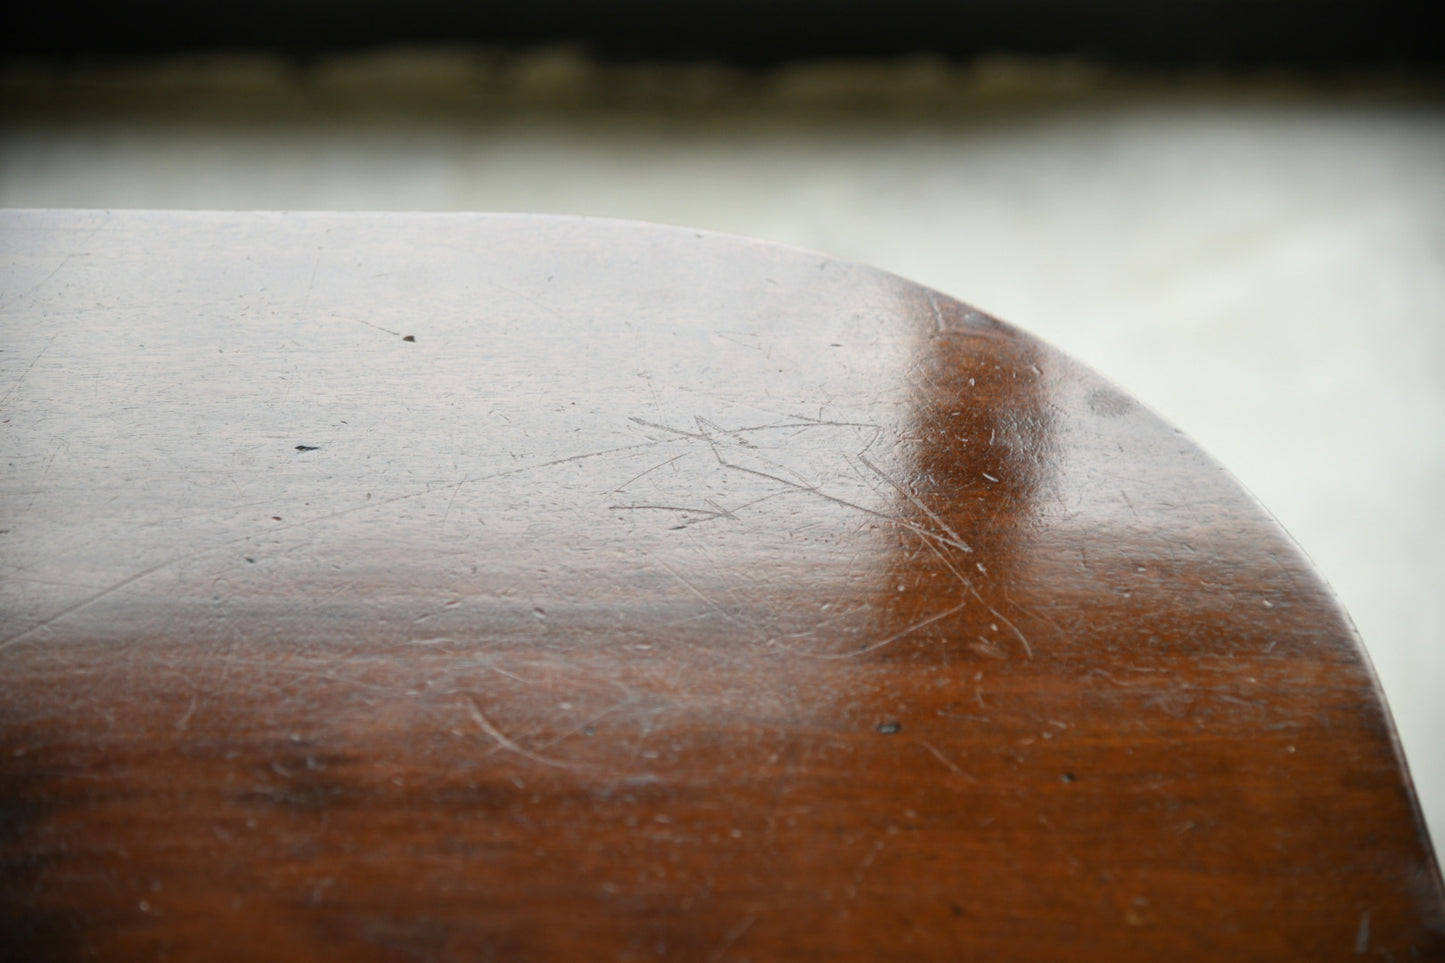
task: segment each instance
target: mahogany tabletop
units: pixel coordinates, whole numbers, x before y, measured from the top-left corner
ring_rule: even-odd
[[[1239,484],[1184,436],[1099,376],[1017,329],[915,283],[818,254],[692,230],[579,218],[462,215],[9,212],[0,225],[0,958],[153,960],[1444,959],[1445,907],[1439,874],[1380,690],[1349,621],[1295,545]]]

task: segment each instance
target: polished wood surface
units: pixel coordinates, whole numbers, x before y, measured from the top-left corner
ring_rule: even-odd
[[[1261,508],[1187,439],[1091,372],[1009,326],[902,279],[814,254],[693,231],[584,219],[483,216],[48,212],[4,214],[0,376],[0,956],[13,959],[333,960],[1206,959],[1441,959],[1445,949],[1441,883],[1379,689],[1348,622],[1301,554]]]

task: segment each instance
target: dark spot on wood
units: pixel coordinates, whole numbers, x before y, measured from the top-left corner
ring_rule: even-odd
[[[318,450],[320,446],[298,445],[294,447],[297,452],[302,452]]]
[[[411,335],[407,335],[402,338],[403,341],[408,342],[415,343],[415,336]]]
[[[1061,779],[1064,783],[1072,783],[1076,781],[1076,776],[1070,772],[1066,772],[1062,774]]]
[[[254,564],[256,560],[254,557],[247,556],[243,559],[248,563]]]

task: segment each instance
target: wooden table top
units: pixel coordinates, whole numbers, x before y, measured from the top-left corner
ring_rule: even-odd
[[[0,957],[19,959],[335,960],[1212,959],[1442,959],[1445,917],[1440,878],[1379,689],[1353,629],[1307,561],[1261,507],[1189,440],[1095,374],[1012,327],[906,280],[821,255],[690,230],[585,219],[516,216],[25,212],[0,215]]]

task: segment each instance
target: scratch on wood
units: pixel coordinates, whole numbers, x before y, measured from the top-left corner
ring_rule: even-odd
[[[0,404],[4,404],[9,398],[11,394],[21,386],[37,363],[45,354],[60,334],[57,333],[50,338],[31,362],[18,377],[4,396],[0,398]]]
[[[882,640],[854,651],[846,653],[826,654],[813,656],[814,658],[831,660],[853,658],[868,654],[891,644],[917,631],[956,613],[966,606],[966,600],[946,610],[912,624],[900,631]]]
[[[643,504],[631,505],[615,504],[608,506],[609,510],[650,510],[674,512],[712,517],[733,517],[733,512],[723,509],[714,510],[690,507]]]
[[[526,749],[512,741],[491,723],[483,713],[473,697],[464,695],[464,703],[469,713],[480,728],[502,748],[539,764],[559,768],[573,768],[569,763],[543,756]]]
[[[622,686],[625,696],[616,703],[585,719],[581,722],[540,745],[542,749],[548,749],[578,734],[590,734],[594,733],[599,723],[607,716],[635,702],[637,697],[629,690]]]
[[[636,481],[655,471],[659,470],[668,466],[687,456],[689,452],[683,452],[634,476],[613,490],[616,493],[620,492]]]
[[[925,537],[964,551],[973,551],[967,545],[931,531],[905,519],[858,504],[825,492],[816,487],[787,479],[780,476],[731,462],[724,458],[711,436],[703,436],[709,444],[718,463],[723,467],[771,480],[795,490],[810,494],[839,505],[907,528]]]
[[[1013,632],[1020,642],[1027,657],[1032,661],[1033,655],[1033,650],[1025,635],[1011,621],[985,602],[976,590],[970,584],[967,589],[984,607],[987,611],[1005,624]]]
[[[951,761],[936,747],[930,742],[922,740],[915,741],[933,755],[947,768],[955,774],[971,782],[977,782],[976,778],[961,769]]]
[[[712,457],[716,458],[720,466],[749,474],[754,474],[761,479],[768,479],[796,490],[820,497],[829,502],[890,522],[896,522],[909,528],[916,528],[904,519],[896,518],[888,513],[868,508],[834,495],[829,495],[811,484],[804,484],[799,481],[791,481],[779,476],[728,461],[718,449],[717,444],[709,435],[703,435],[712,449]]]
[[[857,422],[829,420],[801,415],[788,415],[787,417],[803,420],[788,422],[775,422],[741,427],[731,430],[737,433],[799,429],[803,430],[824,427],[841,427],[868,428],[877,431],[881,430],[880,426],[871,422]]]
[[[853,875],[852,884],[849,888],[848,893],[849,899],[856,899],[859,887],[862,883],[864,876],[883,849],[885,844],[883,840],[877,839],[863,858]]]
[[[731,928],[724,936],[722,940],[707,957],[709,963],[717,963],[723,959],[728,952],[746,933],[756,922],[756,914],[751,914],[738,924]]]
[[[739,625],[744,624],[730,614],[715,601],[702,592],[687,579],[664,562],[658,561],[657,564],[665,570],[702,601],[711,607],[727,620]]]
[[[758,344],[748,344],[738,338],[728,336],[734,332],[730,332],[719,330],[714,330],[713,334],[718,338],[751,350],[761,351],[762,347]],[[748,332],[736,332],[743,337],[750,337],[758,341],[758,335]]]
[[[337,319],[358,323],[393,336],[401,337],[400,333],[384,327],[380,325],[357,318],[346,317]]]
[[[747,439],[742,432],[724,428],[700,416],[695,415],[694,420],[705,438],[711,439],[713,433],[720,433],[734,439],[740,446],[748,448],[756,448],[757,446]]]
[[[706,435],[691,432],[658,423],[648,421],[644,419],[634,416],[630,416],[628,420],[634,423],[690,438],[700,439],[704,439]]]
[[[578,454],[482,476],[465,479],[467,481],[482,481],[524,473],[568,463],[575,462],[624,451],[655,447],[659,442],[650,441]]]
[[[1006,591],[1000,591],[1005,600],[1017,610],[1030,617],[1044,622],[1051,627],[1062,637],[1066,634],[1061,626],[1051,618],[1034,609],[1026,608],[1013,600]]]
[[[963,538],[910,492],[880,469],[861,452],[856,457],[866,466],[896,490],[912,504],[921,511],[943,531],[947,533],[954,540],[953,545],[963,551],[972,553],[972,548],[965,543]]]
[[[524,679],[494,663],[489,663],[488,668],[497,673],[520,683],[527,685],[535,684],[529,680]]]
[[[188,728],[189,722],[197,708],[198,698],[194,693],[187,709],[179,719],[175,722],[175,728],[180,731],[184,731]]]
[[[442,518],[440,527],[444,530],[447,521],[454,502],[460,490],[466,483],[466,479],[462,479],[455,487],[448,501]]]

